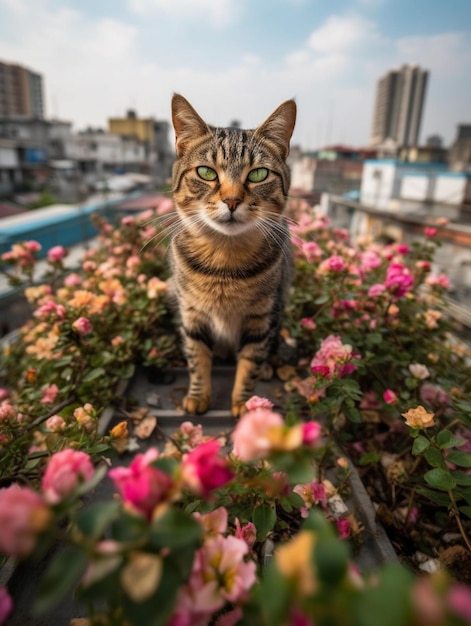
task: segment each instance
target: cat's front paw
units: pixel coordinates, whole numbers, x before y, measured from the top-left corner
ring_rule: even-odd
[[[245,401],[236,401],[238,402],[233,402],[232,405],[231,412],[233,417],[238,418],[248,411]]]
[[[185,412],[191,414],[200,414],[204,413],[208,410],[209,406],[209,398],[205,397],[199,397],[187,395],[183,399],[182,405]]]

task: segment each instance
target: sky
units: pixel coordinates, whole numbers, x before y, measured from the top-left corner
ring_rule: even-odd
[[[47,117],[71,121],[75,131],[89,126],[106,128],[108,117],[124,116],[129,108],[141,116],[170,121],[170,100],[174,91],[185,96],[207,122],[224,127],[237,118],[245,128],[255,128],[284,100],[295,97],[298,107],[298,119],[292,142],[309,151],[335,142],[357,146],[367,145],[370,137],[376,85],[382,74],[403,64],[418,64],[430,72],[420,139],[423,143],[430,134],[441,134],[446,146],[452,144],[458,123],[471,123],[471,0],[240,0],[0,0],[0,60],[24,65],[43,75]]]

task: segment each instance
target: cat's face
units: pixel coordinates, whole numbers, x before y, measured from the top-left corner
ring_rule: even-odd
[[[295,124],[296,106],[293,100],[283,103],[257,130],[242,130],[234,128],[213,128],[206,124],[184,97],[175,94],[172,101],[172,117],[176,135],[176,147],[177,157],[173,172],[174,202],[180,218],[188,227],[210,229],[228,236],[235,236],[253,229],[262,229],[269,226],[270,221],[278,221],[285,205],[289,186],[289,172],[285,161],[289,151],[289,143]]]

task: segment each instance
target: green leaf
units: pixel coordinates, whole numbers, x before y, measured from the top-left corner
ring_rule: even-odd
[[[416,491],[417,493],[426,497],[436,504],[440,506],[448,507],[450,504],[450,499],[448,495],[442,492],[432,490],[425,487],[417,487]]]
[[[398,564],[387,564],[382,570],[375,585],[354,596],[352,600],[351,610],[352,618],[351,623],[357,626],[378,626],[379,622],[383,626],[396,626],[400,624],[410,623],[410,592],[413,581],[413,574]]]
[[[417,455],[422,453],[429,448],[430,444],[429,440],[423,436],[419,435],[414,441],[412,448],[412,453],[413,455]],[[441,460],[441,455],[440,458]]]
[[[45,573],[41,578],[39,585],[39,595],[34,607],[35,612],[42,614],[56,606],[63,597],[76,585],[83,574],[87,565],[87,555],[74,545],[61,550],[55,555]]]
[[[471,474],[467,474],[467,473],[456,470],[457,471],[452,471],[451,473],[457,484],[458,485],[471,486]]]
[[[447,456],[447,461],[455,464],[461,467],[471,468],[471,453],[467,452],[457,451],[452,451]]]
[[[460,409],[466,412],[467,412],[471,413],[471,402],[458,400],[458,401],[455,402],[455,405]]]
[[[106,375],[106,371],[102,367],[98,367],[89,371],[85,374],[83,378],[83,382],[90,382],[102,377]]]
[[[156,459],[151,465],[156,468],[157,468],[167,475],[172,476],[174,475],[178,466],[178,463],[176,459],[168,457],[169,458],[164,457]]]
[[[137,624],[140,626],[167,626],[174,607],[179,587],[182,582],[179,577],[177,571],[169,559],[164,559],[164,567],[160,583],[156,591],[149,599],[142,602],[133,602],[126,594],[122,594],[122,605],[124,613],[122,623]]]
[[[325,539],[316,543],[314,551],[315,562],[320,580],[327,585],[333,586],[339,583],[345,575],[347,568],[350,552],[348,543],[333,538],[331,539]]]
[[[456,436],[449,430],[446,429],[441,431],[437,434],[436,440],[442,450],[443,449],[460,446],[465,443],[464,439]]]
[[[158,548],[162,548],[167,547],[171,549],[195,545],[200,542],[202,535],[202,530],[201,526],[194,518],[180,510],[172,508],[169,508],[163,515],[154,520],[151,526],[149,539],[152,546]]]
[[[265,539],[267,535],[274,527],[276,520],[276,513],[274,509],[267,505],[260,505],[254,509],[252,516],[252,521],[257,530],[257,539],[261,540]]]
[[[424,455],[429,464],[433,467],[438,468],[442,468],[444,463],[442,455],[440,451],[435,447],[431,447],[426,450]]]
[[[354,407],[348,406],[345,402],[342,406],[343,413],[345,414],[345,415],[351,422],[356,423],[361,423],[362,421],[361,415],[359,411]]]
[[[91,505],[84,509],[78,514],[77,521],[77,526],[82,533],[88,537],[95,539],[100,538],[109,524],[116,518],[120,507],[120,503],[115,501],[108,502],[99,502]]]
[[[361,456],[360,460],[359,458],[359,463],[361,466],[365,466],[370,464],[379,462],[381,458],[381,452],[368,452]]]
[[[383,338],[381,334],[381,333],[376,332],[374,333],[369,333],[367,336],[366,340],[368,345],[377,345],[382,343]]]
[[[103,464],[97,468],[93,476],[87,481],[79,485],[77,489],[75,490],[74,495],[78,497],[83,495],[87,493],[96,487],[106,475],[108,470],[106,465]]]
[[[111,535],[113,539],[119,542],[131,542],[138,541],[145,535],[147,528],[147,521],[142,515],[135,515],[125,512],[121,512],[120,516],[112,523]]]
[[[456,483],[449,471],[439,468],[435,468],[425,473],[424,478],[427,483],[433,487],[443,490],[447,491],[456,487]]]
[[[319,305],[324,304],[330,300],[328,299],[330,299],[328,295],[323,295],[321,296],[320,296],[314,300],[314,304],[315,304]]]
[[[459,507],[459,511],[463,513],[468,517],[471,518],[471,506],[462,506],[464,507]]]

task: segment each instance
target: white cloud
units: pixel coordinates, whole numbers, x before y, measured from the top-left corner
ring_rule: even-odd
[[[376,25],[371,21],[361,16],[354,14],[349,15],[331,15],[322,26],[314,31],[309,38],[309,47],[317,53],[326,54],[340,53],[344,54],[367,46],[376,45],[380,39]]]
[[[464,69],[471,70],[471,47],[469,37],[463,33],[450,32],[428,36],[415,36],[402,38],[397,41],[397,54],[399,58],[407,60],[406,62],[419,64],[439,75],[451,76],[462,73]]]
[[[177,17],[182,20],[206,20],[213,24],[215,27],[224,28],[233,23],[239,14],[242,2],[239,0],[128,0],[128,5],[132,10],[141,15],[149,15],[156,11],[160,11]]]

